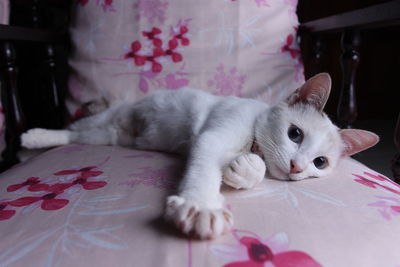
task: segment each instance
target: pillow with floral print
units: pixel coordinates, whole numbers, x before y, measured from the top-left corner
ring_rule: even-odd
[[[272,101],[288,94],[303,82],[303,70],[298,48],[295,38],[298,21],[296,13],[297,0],[206,0],[202,1],[192,0],[80,0],[75,3],[70,31],[74,47],[70,62],[73,72],[69,81],[70,96],[68,100],[68,107],[74,115],[81,115],[83,106],[98,107],[115,102],[139,99],[156,90],[177,90],[185,86],[208,91],[217,95],[233,95],[244,97],[260,98],[267,101]]]

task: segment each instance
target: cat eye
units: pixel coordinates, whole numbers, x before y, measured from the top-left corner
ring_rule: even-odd
[[[289,127],[288,134],[289,139],[295,143],[300,144],[303,140],[303,133],[301,129],[294,125],[292,125]]]
[[[328,165],[328,161],[326,157],[318,157],[316,158],[315,158],[313,162],[316,168],[321,169],[325,169]]]

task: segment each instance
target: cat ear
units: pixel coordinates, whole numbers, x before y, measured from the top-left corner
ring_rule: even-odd
[[[320,73],[307,80],[305,83],[292,94],[286,100],[289,105],[292,105],[298,103],[304,103],[309,104],[315,107],[318,111],[322,111],[328,99],[330,93],[331,85],[331,79],[329,73]]]
[[[345,145],[342,155],[343,157],[350,156],[373,146],[378,143],[379,137],[375,134],[371,132],[363,130],[355,129],[341,129],[339,131],[341,138]]]

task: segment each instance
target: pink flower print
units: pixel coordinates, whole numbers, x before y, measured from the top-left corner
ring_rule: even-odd
[[[165,80],[166,84],[166,88],[170,90],[175,90],[183,87],[188,85],[189,84],[189,80],[185,79],[177,79],[174,74],[168,74],[167,76],[166,74]]]
[[[285,0],[285,3],[289,6],[288,11],[289,16],[292,18],[297,20],[297,15],[296,10],[297,12],[297,6],[298,0]]]
[[[113,6],[113,0],[96,0],[97,5],[100,5],[103,9],[104,12],[109,11],[116,11],[114,7]]]
[[[179,33],[174,36],[176,39],[180,40],[182,45],[184,46],[188,46],[190,44],[190,40],[186,37],[183,35],[186,35],[188,32],[189,31],[187,27],[185,26],[181,26],[179,30]]]
[[[392,216],[400,215],[400,199],[399,199],[392,197],[376,197],[380,200],[379,201],[372,203],[368,204],[368,206],[378,208],[379,213],[386,219],[389,220],[393,217]]]
[[[134,8],[138,10],[138,14],[136,17],[137,21],[138,20],[143,17],[147,19],[149,24],[154,24],[156,19],[161,24],[163,24],[165,20],[165,14],[166,10],[168,7],[168,3],[166,0],[165,2],[160,0],[138,0],[133,6]]]
[[[137,66],[141,66],[145,64],[146,60],[146,57],[141,55],[138,55],[137,52],[141,49],[141,45],[139,41],[134,41],[131,45],[131,51],[129,52],[125,55],[125,59],[129,58],[133,58],[135,63]]]
[[[13,192],[18,190],[26,186],[27,186],[28,191],[34,192],[39,191],[44,191],[48,189],[49,185],[47,184],[40,183],[40,179],[37,177],[29,177],[25,182],[18,184],[11,185],[7,187],[7,192]]]
[[[142,32],[143,36],[147,37],[147,38],[153,42],[154,46],[159,47],[163,46],[162,45],[162,40],[156,36],[162,33],[162,31],[158,28],[154,27],[153,26],[152,31],[148,32],[144,31]]]
[[[377,174],[373,174],[368,172],[364,172],[364,176],[353,174],[354,176],[358,178],[353,180],[368,187],[373,188],[379,188],[389,192],[394,193],[400,195],[400,185],[381,175]]]
[[[208,86],[212,87],[213,86],[218,90],[214,92],[217,95],[222,95],[226,96],[231,95],[242,96],[241,92],[243,85],[246,80],[246,75],[239,75],[237,68],[233,67],[227,74],[224,68],[224,64],[220,64],[217,68],[217,72],[214,76],[213,79],[208,81]]]
[[[232,230],[232,234],[239,243],[236,245],[226,245],[218,246],[214,251],[221,255],[226,253],[228,251],[238,258],[238,259],[223,266],[226,267],[262,267],[266,266],[285,267],[289,266],[294,267],[317,267],[321,265],[309,255],[307,253],[300,251],[287,251],[288,247],[289,247],[287,235],[284,233],[277,233],[267,239],[263,240],[253,233],[246,231]]]
[[[96,3],[97,5],[102,7],[104,12],[109,11],[115,11],[115,10],[112,4],[113,4],[113,0],[96,0]],[[81,4],[79,5],[84,6],[89,3],[89,0],[77,0],[78,4]]]
[[[16,211],[11,209],[7,209],[7,207],[9,203],[5,201],[0,201],[0,221],[9,219],[15,215]]]
[[[169,165],[158,169],[154,169],[150,167],[144,167],[138,168],[138,172],[132,173],[128,175],[134,178],[134,180],[130,180],[125,182],[120,183],[120,185],[127,185],[133,187],[140,185],[150,186],[155,188],[166,189],[173,189],[176,184],[172,178],[175,174],[177,169],[176,165]]]
[[[266,7],[270,6],[267,2],[267,0],[255,0],[255,1],[257,5],[257,7],[268,6]]]

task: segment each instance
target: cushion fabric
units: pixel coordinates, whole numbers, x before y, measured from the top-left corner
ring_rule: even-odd
[[[267,101],[273,101],[294,90],[304,81],[302,65],[295,37],[298,24],[296,13],[297,0],[282,0],[278,1],[262,0],[246,1],[238,0],[206,1],[188,0],[128,0],[124,1],[102,0],[81,0],[74,6],[71,33],[74,49],[70,62],[73,72],[69,81],[70,97],[68,105],[73,114],[78,115],[82,112],[82,105],[86,103],[99,104],[139,99],[157,89],[176,90],[185,86],[205,90],[218,95],[235,95],[245,97],[257,97]]]
[[[235,220],[234,229],[225,235],[211,241],[197,241],[183,236],[162,220],[165,198],[174,191],[183,172],[183,161],[175,155],[107,146],[70,145],[51,150],[15,167],[0,175],[0,266],[186,266],[362,266],[366,267],[399,266],[398,238],[400,234],[400,186],[378,173],[351,159],[342,160],[336,171],[329,177],[295,182],[266,179],[253,190],[223,189],[227,207],[232,211]]]

